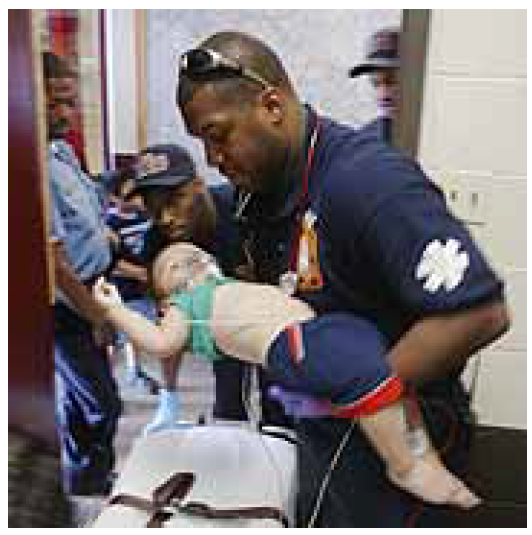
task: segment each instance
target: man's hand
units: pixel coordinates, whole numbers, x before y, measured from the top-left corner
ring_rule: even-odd
[[[107,282],[104,277],[100,277],[94,285],[92,290],[95,301],[103,308],[107,309],[113,306],[120,305],[123,303],[122,299],[118,290],[115,286]]]

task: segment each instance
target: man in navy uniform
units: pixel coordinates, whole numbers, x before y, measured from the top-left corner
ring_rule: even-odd
[[[220,32],[181,55],[177,101],[188,131],[203,142],[208,161],[247,194],[238,211],[245,217],[246,250],[253,262],[257,280],[281,285],[309,303],[319,314],[334,311],[351,311],[372,321],[388,340],[388,361],[398,375],[416,389],[435,443],[441,446],[449,439],[445,453],[451,469],[455,470],[467,451],[469,403],[459,378],[469,356],[500,336],[510,325],[501,283],[462,224],[450,214],[441,193],[416,165],[374,135],[338,124],[301,103],[279,58],[264,42],[240,32]],[[314,418],[307,414],[296,422],[299,439],[299,524],[326,527],[404,527],[421,505],[385,481],[384,467],[357,429],[347,440],[349,423],[332,418]]]

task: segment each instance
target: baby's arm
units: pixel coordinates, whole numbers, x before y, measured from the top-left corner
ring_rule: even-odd
[[[159,358],[166,358],[182,352],[188,340],[190,327],[184,315],[175,307],[168,307],[159,325],[156,324],[124,305],[115,286],[107,283],[103,277],[98,280],[93,289],[93,294],[96,301],[103,307],[106,318],[117,329],[126,332],[134,345],[140,349]]]

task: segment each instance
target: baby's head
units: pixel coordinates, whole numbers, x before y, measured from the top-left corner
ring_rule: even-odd
[[[193,284],[201,282],[209,275],[216,275],[220,277],[221,273],[213,257],[201,249],[189,243],[182,242],[171,245],[163,250],[156,259],[153,266],[152,275],[153,287],[155,294],[158,299],[163,299],[168,296],[174,291],[182,291],[191,288]]]

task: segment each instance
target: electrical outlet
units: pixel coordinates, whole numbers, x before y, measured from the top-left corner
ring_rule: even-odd
[[[485,194],[485,190],[482,186],[482,180],[457,175],[452,177],[450,175],[439,181],[440,186],[444,192],[448,206],[455,216],[468,225],[484,225],[486,221]]]

